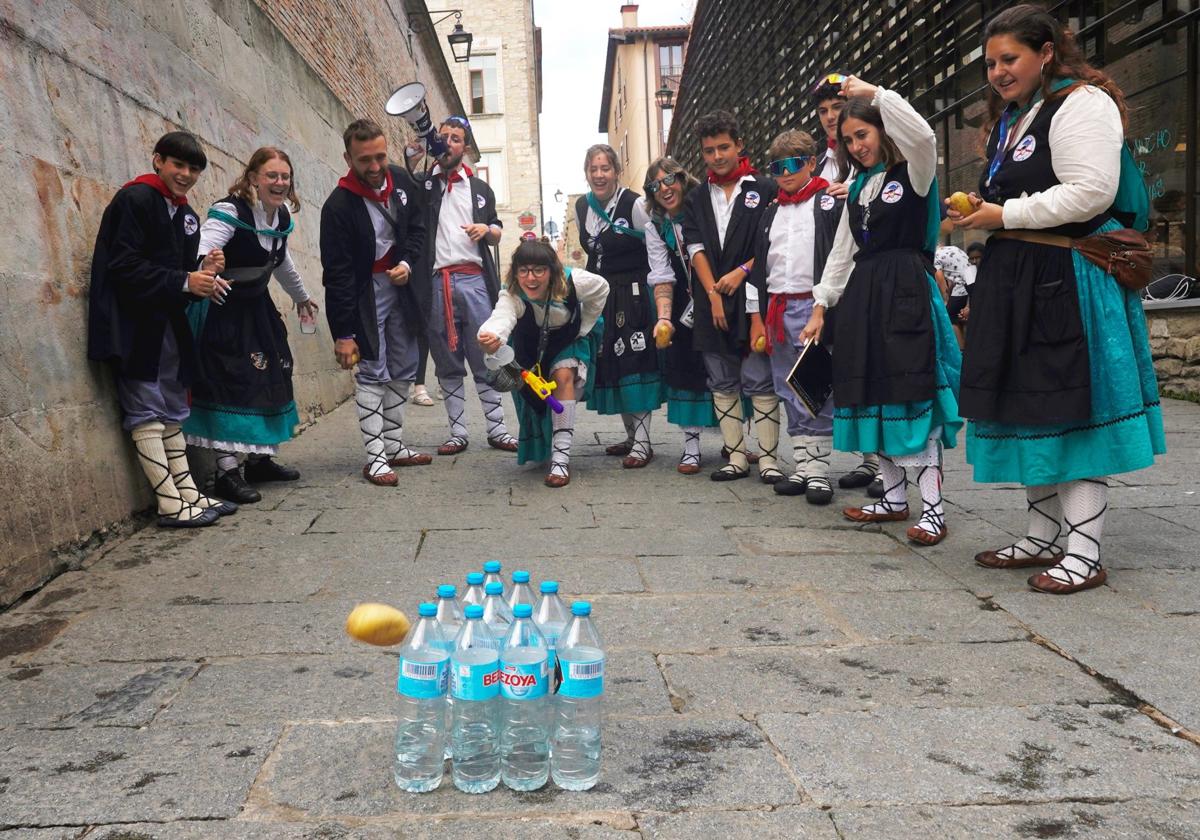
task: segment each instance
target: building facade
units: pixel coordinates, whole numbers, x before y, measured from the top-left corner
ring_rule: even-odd
[[[660,108],[656,101],[656,92],[664,87],[674,94],[682,77],[690,27],[686,25],[638,27],[638,5],[626,4],[621,7],[622,27],[609,30],[605,71],[600,110],[599,131],[607,134],[609,143],[617,153],[622,165],[621,185],[641,192],[649,163],[664,153],[671,111]]]
[[[455,64],[444,36],[452,29],[453,18],[439,24],[438,30],[451,73],[462,100],[480,156],[474,167],[496,194],[498,212],[506,230],[499,246],[501,265],[506,265],[525,228],[540,236],[544,222],[541,201],[540,139],[539,118],[542,96],[540,29],[535,25],[532,0],[467,0],[454,4],[462,8],[462,25],[474,35],[470,61]],[[435,122],[446,114],[433,114]]]

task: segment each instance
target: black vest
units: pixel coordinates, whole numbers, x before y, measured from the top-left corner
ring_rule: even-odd
[[[849,220],[852,234],[859,249],[855,256],[856,261],[869,258],[885,251],[898,250],[916,250],[922,252],[932,265],[932,254],[927,252],[928,208],[929,195],[921,196],[916,193],[909,179],[907,162],[901,162],[886,171],[881,191],[865,208],[858,201],[848,202]]]
[[[643,281],[650,268],[644,240],[632,235],[617,233],[612,226],[602,223],[602,229],[598,236],[593,237],[588,234],[586,223],[589,207],[586,194],[578,199],[576,208],[581,244],[588,256],[586,270],[603,276],[611,282],[616,276],[624,274],[640,274]],[[627,189],[622,191],[611,216],[613,223],[629,228],[634,228],[633,215],[634,204],[640,195]]]
[[[525,313],[518,319],[510,337],[516,363],[525,369],[533,371],[537,366],[541,366],[540,376],[551,379],[549,371],[552,361],[579,337],[581,310],[574,284],[568,275],[567,280],[567,295],[563,302],[569,313],[568,320],[561,326],[547,329],[546,345],[542,353],[538,354],[542,328],[537,322],[534,313],[535,307],[541,307],[543,303],[525,300]],[[540,416],[547,411],[546,402],[537,396],[527,384],[522,384],[518,391],[529,406]]]
[[[288,238],[284,237],[273,241],[273,248],[269,251],[262,246],[256,233],[240,228],[235,228],[233,236],[223,248],[227,268],[255,267],[264,266],[270,261],[273,268],[279,266],[285,258]],[[232,204],[236,209],[239,220],[253,227],[257,226],[251,207],[248,202],[238,196],[228,195],[219,202]],[[276,230],[283,231],[287,229],[290,223],[290,212],[286,206],[280,206],[278,213],[278,220]]]
[[[1028,129],[1018,142],[1010,144],[999,169],[989,185],[986,183],[988,167],[984,168],[979,185],[979,194],[989,201],[1003,204],[1005,200],[1044,191],[1061,183],[1054,173],[1049,137],[1052,119],[1068,97],[1061,96],[1053,100],[1044,102],[1033,119]],[[1087,221],[1062,225],[1041,230],[1045,233],[1074,237],[1087,236],[1111,217],[1105,212]],[[987,144],[986,159],[989,163],[994,159],[999,142],[999,123],[992,130]]]

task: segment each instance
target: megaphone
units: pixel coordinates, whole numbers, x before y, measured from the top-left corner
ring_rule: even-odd
[[[423,139],[431,156],[440,158],[448,149],[434,128],[425,99],[426,91],[425,86],[417,81],[403,85],[390,96],[385,105],[385,110],[389,115],[402,117],[409,122],[419,137]]]

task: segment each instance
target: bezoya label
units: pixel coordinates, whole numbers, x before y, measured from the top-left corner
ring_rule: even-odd
[[[493,660],[489,662],[472,664],[454,661],[452,669],[451,691],[454,699],[477,701],[487,700],[497,696],[500,690],[500,674],[497,661]]]
[[[499,674],[501,695],[506,699],[527,700],[535,699],[547,695],[549,679],[547,659],[543,659],[534,663],[523,663],[501,662]]]
[[[445,694],[448,683],[448,658],[433,662],[423,662],[400,659],[397,692],[411,698],[426,699],[435,698]]]
[[[561,682],[558,689],[558,695],[576,698],[590,698],[599,696],[603,693],[605,658],[582,662],[558,660],[561,671]]]

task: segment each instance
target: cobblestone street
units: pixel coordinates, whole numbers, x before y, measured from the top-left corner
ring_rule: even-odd
[[[779,496],[755,480],[721,483],[675,473],[681,434],[655,414],[656,460],[644,471],[625,471],[601,450],[618,437],[619,421],[581,412],[569,487],[543,488],[542,471],[486,447],[478,424],[467,452],[402,472],[398,491],[366,485],[353,404],[343,405],[282,449],[281,460],[302,470],[301,482],[264,487],[264,501],[197,533],[144,530],[111,541],[0,618],[0,840],[243,838],[757,838],[1032,837],[1143,838],[1200,836],[1200,597],[1200,405],[1166,402],[1169,455],[1151,470],[1113,479],[1104,546],[1109,585],[1067,598],[1032,593],[1024,571],[987,571],[970,558],[1024,533],[1024,497],[1018,488],[973,485],[960,448],[947,454],[948,540],[933,549],[915,549],[904,540],[903,525],[852,527],[838,512],[863,496],[843,490],[825,510]],[[390,780],[396,653],[355,643],[342,632],[346,615],[358,601],[386,601],[415,616],[417,603],[492,558],[561,583],[565,598],[588,597],[610,655],[602,782],[590,792],[460,794],[447,780],[432,795],[402,795]],[[430,452],[445,436],[442,404],[409,410],[406,442]],[[705,435],[706,468],[715,468],[719,439]],[[839,454],[834,473],[852,464]]]

